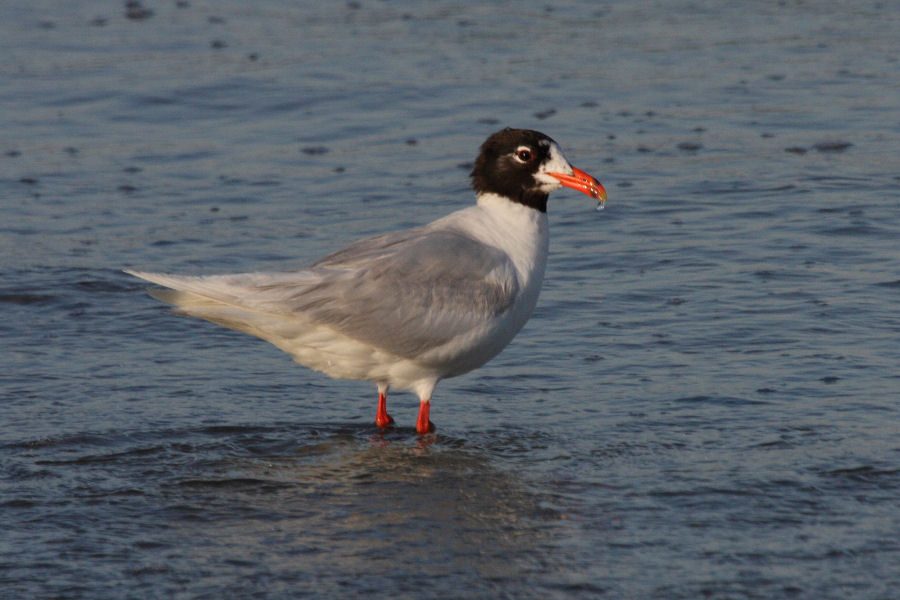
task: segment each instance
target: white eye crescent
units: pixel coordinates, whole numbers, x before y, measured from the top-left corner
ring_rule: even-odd
[[[533,157],[533,153],[530,147],[525,146],[521,146],[516,149],[515,156],[520,162],[524,163],[530,161]]]

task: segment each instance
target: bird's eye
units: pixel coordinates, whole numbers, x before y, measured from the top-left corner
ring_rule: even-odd
[[[533,154],[531,150],[527,148],[521,148],[517,150],[516,155],[519,160],[523,162],[527,162],[532,159]]]

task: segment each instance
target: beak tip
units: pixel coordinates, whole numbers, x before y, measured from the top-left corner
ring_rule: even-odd
[[[597,179],[582,170],[572,167],[573,174],[551,173],[548,174],[559,180],[561,184],[586,194],[595,199],[602,205],[606,203],[607,199],[607,194],[605,189]]]

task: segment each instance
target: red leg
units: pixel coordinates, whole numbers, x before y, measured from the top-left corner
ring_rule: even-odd
[[[424,435],[435,431],[435,425],[429,420],[430,406],[430,400],[425,400],[420,402],[420,406],[416,425],[416,429],[419,435]]]
[[[376,425],[379,427],[387,427],[394,423],[394,421],[386,411],[386,392],[379,391],[378,406],[376,416]]]

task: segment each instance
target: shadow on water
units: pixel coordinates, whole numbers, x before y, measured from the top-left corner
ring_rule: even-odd
[[[317,427],[249,425],[97,435],[79,435],[21,443],[12,451],[38,472],[41,482],[61,487],[49,496],[67,500],[52,506],[30,497],[30,527],[38,536],[59,537],[60,530],[85,531],[85,551],[126,564],[127,573],[154,582],[168,581],[172,590],[257,589],[314,590],[318,593],[366,594],[388,590],[415,592],[425,587],[437,596],[455,593],[464,584],[477,596],[501,589],[527,598],[530,576],[541,571],[546,578],[546,520],[552,517],[525,481],[498,467],[490,454],[466,441],[438,435],[420,440],[410,428],[380,432],[374,426],[342,425]],[[117,536],[141,541],[123,552],[114,546]],[[42,525],[33,520],[39,513]]]
[[[413,590],[427,581],[429,586],[445,581],[451,590],[463,580],[502,581],[505,588],[520,575],[536,545],[538,504],[515,477],[494,468],[489,459],[453,440],[422,441],[404,430],[380,434],[369,427],[343,427],[293,432],[293,441],[274,440],[272,432],[236,432],[229,436],[230,451],[224,456],[209,455],[200,477],[195,469],[167,485],[165,494],[178,503],[172,515],[190,540],[207,539],[195,551],[202,555],[203,547],[213,552],[216,560],[255,560],[250,556],[265,554],[269,569],[284,569],[282,575],[292,578],[294,561],[302,555],[303,567],[295,572],[301,578],[314,577],[318,588],[372,587],[373,591],[406,583]],[[272,561],[271,551],[274,544],[281,561]],[[230,556],[222,556],[223,544]]]

